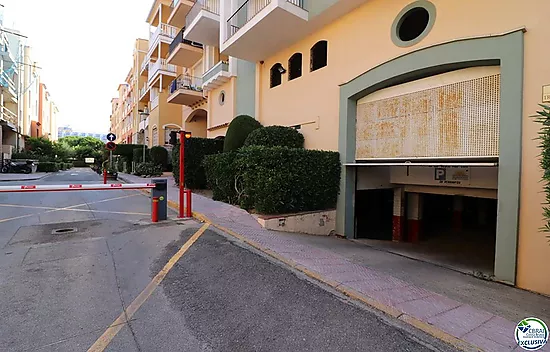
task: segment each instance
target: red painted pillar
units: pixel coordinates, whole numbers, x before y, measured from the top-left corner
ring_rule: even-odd
[[[106,184],[107,184],[107,171],[105,167],[103,170],[103,183]]]
[[[185,150],[184,146],[185,140],[184,131],[180,131],[179,135],[180,137],[180,150],[179,165],[180,163],[179,172],[179,218],[184,218],[184,154]]]
[[[400,242],[405,240],[404,226],[405,224],[405,193],[403,188],[394,188],[393,216],[392,235],[392,240],[396,242]]]
[[[187,195],[187,205],[186,209],[187,211],[186,215],[188,218],[192,218],[192,193],[190,189],[188,189],[187,191],[186,189]]]
[[[157,197],[153,197],[152,202],[152,222],[154,223],[158,222],[158,212],[159,198]]]
[[[461,230],[462,228],[463,202],[463,197],[456,194],[453,198],[453,209],[452,222],[452,226],[454,230]]]
[[[422,195],[418,193],[408,193],[407,202],[407,227],[408,241],[411,242],[416,243],[420,241],[421,230],[422,220]]]

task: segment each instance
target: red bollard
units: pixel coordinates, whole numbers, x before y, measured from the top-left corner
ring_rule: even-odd
[[[158,212],[159,198],[157,197],[153,197],[152,202],[152,215],[151,213],[153,223],[157,223],[158,221]]]
[[[188,218],[192,218],[192,193],[190,189],[188,189],[186,190],[187,194],[187,201],[186,199],[187,204],[186,211],[187,209],[186,215]]]
[[[107,184],[107,170],[105,169],[103,169],[103,183],[106,184]]]

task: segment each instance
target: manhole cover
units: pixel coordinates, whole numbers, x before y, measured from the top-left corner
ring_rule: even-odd
[[[56,229],[51,232],[52,235],[60,235],[69,234],[77,232],[77,229],[75,228],[62,228],[60,229]]]

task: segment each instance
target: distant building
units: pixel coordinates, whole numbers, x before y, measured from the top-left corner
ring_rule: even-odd
[[[75,131],[70,127],[68,126],[58,127],[58,131],[57,135],[58,139],[65,137],[71,136],[88,137],[93,137],[105,142],[107,141],[107,137],[106,139],[107,134],[95,133],[85,132]]]

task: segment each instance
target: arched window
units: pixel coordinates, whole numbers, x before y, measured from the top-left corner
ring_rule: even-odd
[[[152,129],[152,146],[157,146],[159,145],[158,138],[158,130],[156,126]]]
[[[300,53],[294,53],[290,58],[288,62],[288,79],[289,81],[302,76],[302,54]]]
[[[324,67],[327,66],[328,56],[328,41],[318,41],[311,49],[311,54],[310,71],[312,72]]]
[[[282,83],[282,75],[286,72],[283,67],[280,63],[275,63],[272,67],[270,71],[270,88],[276,87]]]

